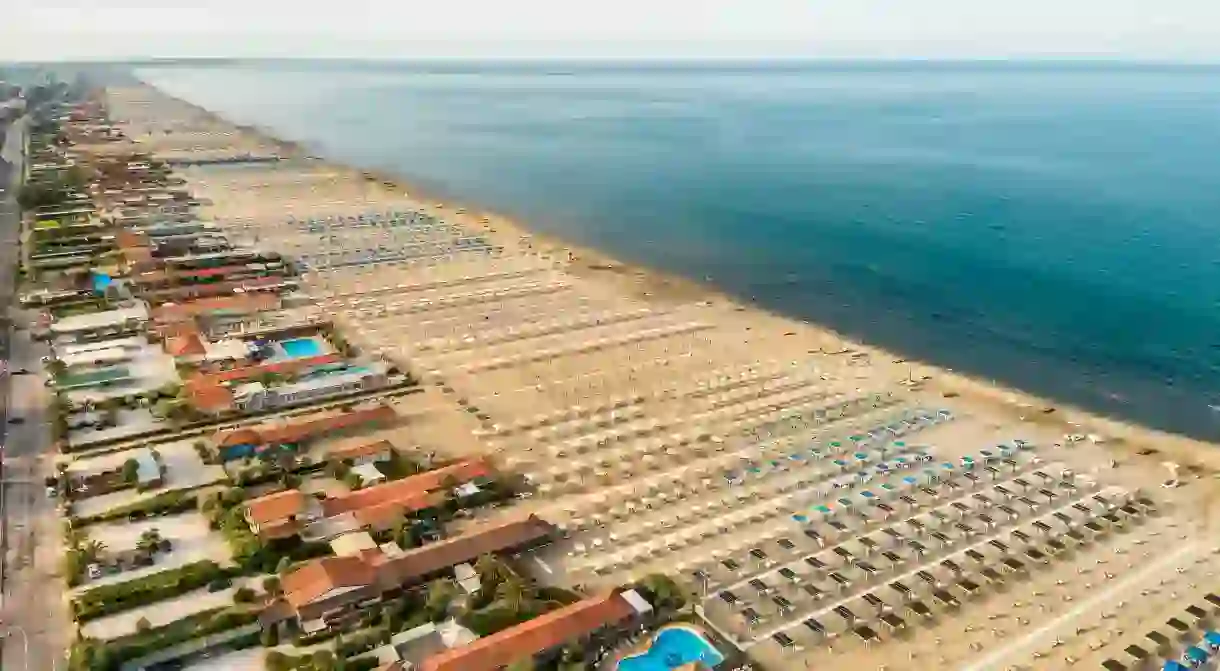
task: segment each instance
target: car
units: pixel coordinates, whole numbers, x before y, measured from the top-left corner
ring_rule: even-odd
[[[30,375],[30,370],[23,368],[12,370],[11,375]]]
[[[23,424],[25,420],[21,417],[12,417],[8,419],[8,423],[15,425]]]

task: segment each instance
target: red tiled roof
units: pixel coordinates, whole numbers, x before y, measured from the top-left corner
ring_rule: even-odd
[[[422,662],[421,671],[494,671],[520,660],[529,659],[538,654],[589,635],[606,626],[624,622],[634,615],[634,608],[617,592],[611,592],[577,602],[460,647],[451,649],[429,657]]]
[[[495,525],[487,525],[457,537],[427,545],[388,559],[382,553],[368,553],[344,557],[331,557],[311,561],[283,577],[281,584],[285,601],[298,610],[335,588],[369,586],[385,592],[419,580],[460,563],[474,561],[481,555],[515,550],[553,535],[556,527],[535,516],[531,515],[523,519]]]
[[[330,353],[321,355],[241,367],[210,373],[198,373],[194,379],[210,382],[216,384],[247,379],[269,373],[280,374],[297,372],[311,367],[342,362],[342,357],[336,353]]]
[[[136,248],[145,248],[149,247],[149,240],[147,234],[123,229],[117,232],[115,236],[116,243],[119,248],[125,250]]]
[[[192,380],[188,380],[184,385],[190,403],[199,410],[207,412],[218,412],[232,408],[234,399],[231,390],[221,385]]]
[[[338,460],[351,459],[378,454],[384,451],[393,451],[393,444],[387,440],[379,440],[370,442],[365,440],[357,440],[335,447],[329,448],[328,453],[329,458]]]
[[[555,531],[555,526],[531,514],[524,519],[492,525],[485,525],[459,536],[432,543],[406,552],[388,560],[379,569],[379,579],[386,589],[414,582],[460,563],[473,561],[483,554],[494,554],[516,549],[552,536]]]
[[[323,506],[327,516],[331,516],[362,509],[397,503],[407,506],[418,506],[411,509],[416,510],[430,506],[427,495],[438,490],[447,479],[452,478],[458,485],[478,477],[485,477],[491,474],[486,464],[480,460],[467,460],[455,464],[398,480],[353,491],[324,501]]]
[[[391,422],[398,418],[392,406],[381,406],[355,411],[338,413],[322,416],[314,415],[300,421],[279,425],[265,424],[257,426],[217,432],[213,438],[214,443],[221,447],[244,444],[258,445],[292,443],[322,434],[368,423]]]
[[[351,511],[353,516],[359,524],[379,528],[385,528],[393,525],[406,514],[442,504],[445,498],[439,493],[421,493],[413,496],[381,504],[363,507]],[[322,504],[325,511],[326,501]]]
[[[305,512],[308,502],[307,495],[294,488],[279,492],[259,497],[246,502],[247,519],[256,524],[261,525],[283,520],[293,516],[298,516]]]
[[[167,337],[165,341],[165,348],[166,352],[175,357],[184,356],[197,356],[205,354],[206,350],[199,335],[195,334],[179,335]]]
[[[369,586],[374,582],[376,573],[374,567],[357,556],[327,557],[306,563],[299,568],[284,575],[280,581],[285,601],[298,609],[319,599],[334,589]]]

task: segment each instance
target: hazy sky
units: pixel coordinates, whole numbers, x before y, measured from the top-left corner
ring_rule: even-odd
[[[848,57],[852,58],[1064,56],[1220,60],[1220,0],[406,0],[4,0],[0,5],[0,60],[199,56],[500,57]]]

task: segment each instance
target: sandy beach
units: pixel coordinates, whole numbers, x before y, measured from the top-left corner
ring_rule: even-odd
[[[305,289],[357,347],[410,369],[428,388],[395,440],[454,456],[484,455],[535,484],[535,495],[495,514],[537,513],[565,527],[569,537],[538,561],[536,580],[588,588],[614,586],[657,571],[672,574],[702,593],[701,609],[709,625],[770,669],[823,668],[827,663],[882,668],[1093,668],[1216,587],[1214,543],[1216,446],[1105,418],[851,341],[824,327],[767,312],[698,282],[629,264],[530,230],[528,225],[472,205],[439,200],[390,175],[376,174],[304,155],[301,149],[141,86],[106,91],[112,117],[126,125],[135,148],[165,159],[279,156],[278,161],[178,167],[207,218],[236,240],[286,255],[302,266]],[[999,571],[1022,535],[1070,538],[1088,528],[1044,563],[1028,554],[1003,578],[969,579],[953,566]],[[936,577],[962,602],[923,618],[908,611],[911,601],[931,602],[937,588],[917,573],[924,563],[941,567]],[[829,596],[813,594],[833,579],[808,558],[864,572]],[[936,549],[920,530],[897,532],[900,519],[926,516],[945,538]],[[813,521],[843,525],[832,539],[809,533]],[[1184,486],[1166,490],[1167,463],[1177,464]],[[858,627],[886,614],[900,616],[901,625],[868,624],[873,640]],[[1175,539],[1175,550],[1156,557],[1157,539]],[[1021,531],[1046,519],[1056,532]],[[904,597],[892,590],[896,580],[916,591]],[[1143,597],[1147,609],[1118,607]],[[892,545],[860,542],[889,535]],[[861,556],[887,571],[860,567]]]

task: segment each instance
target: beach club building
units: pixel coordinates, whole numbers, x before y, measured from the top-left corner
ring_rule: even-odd
[[[407,514],[444,503],[446,485],[456,486],[489,478],[493,472],[483,460],[473,459],[459,462],[402,479],[320,499],[292,489],[253,499],[246,504],[244,516],[252,531],[263,539],[281,538],[298,534],[313,540],[327,540],[362,529],[376,530],[390,528]]]
[[[373,550],[354,556],[328,557],[311,561],[284,575],[281,580],[282,596],[266,606],[260,616],[261,625],[268,627],[294,619],[303,631],[310,633],[341,626],[359,619],[362,610],[398,596],[435,578],[451,574],[454,566],[473,561],[485,554],[497,555],[521,552],[547,544],[556,537],[557,528],[540,518],[531,515],[523,519],[475,528],[459,536],[436,542],[392,556]]]
[[[459,647],[428,657],[419,667],[421,671],[497,671],[519,661],[530,660],[540,663],[551,661],[567,646],[578,643],[590,651],[608,650],[620,635],[634,626],[642,626],[653,612],[651,604],[635,590],[620,591],[616,590],[585,599]]]
[[[268,424],[217,432],[213,438],[213,444],[222,460],[227,461],[265,453],[286,447],[293,447],[302,442],[324,435],[356,429],[390,425],[397,421],[397,414],[391,406],[379,405],[374,407],[342,412],[319,414],[283,424]]]

